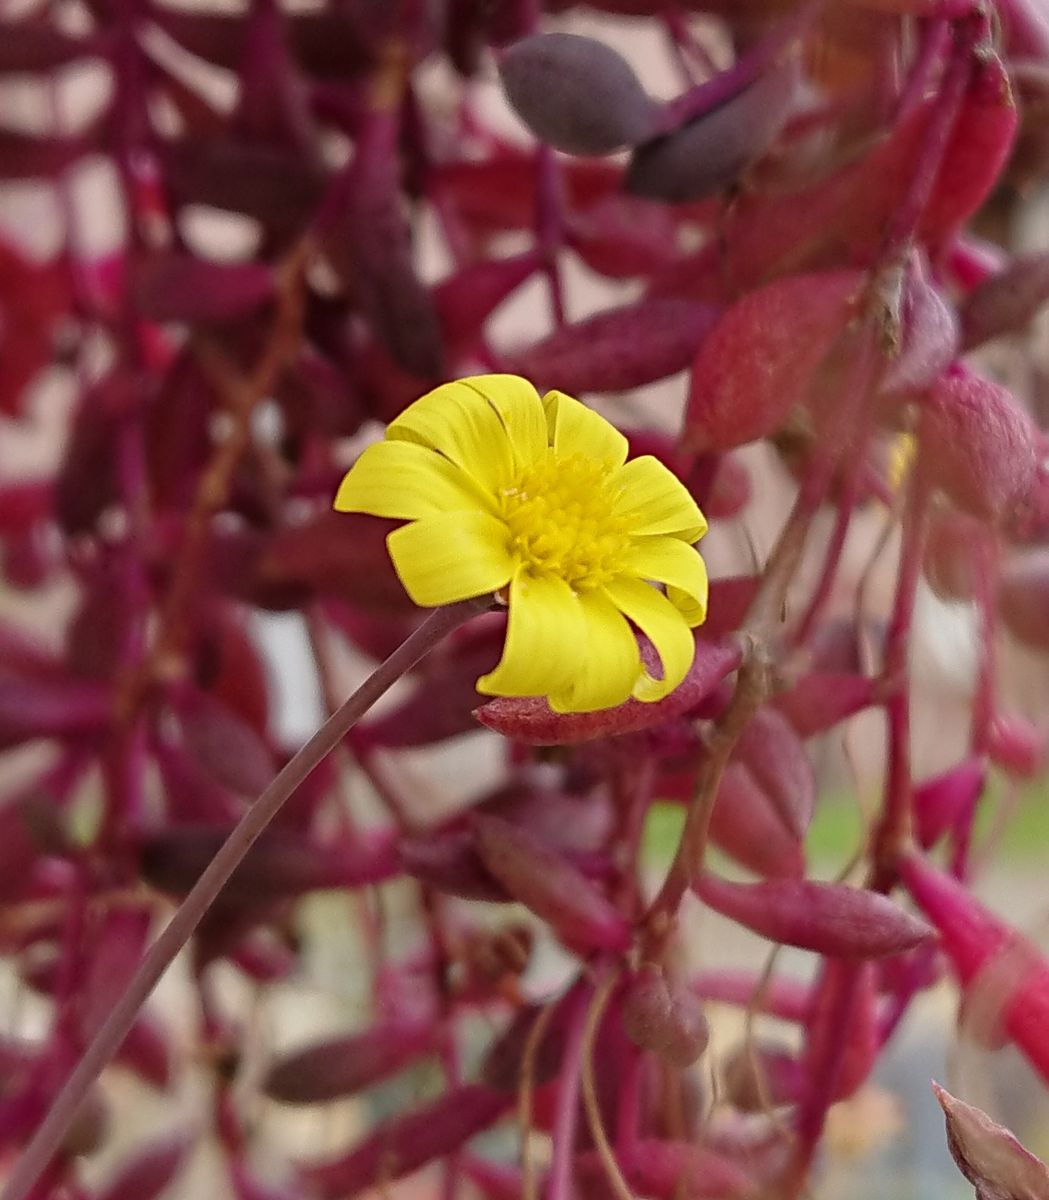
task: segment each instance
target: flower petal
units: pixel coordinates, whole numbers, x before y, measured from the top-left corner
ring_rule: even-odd
[[[462,382],[482,395],[496,411],[504,424],[518,467],[527,466],[541,457],[547,449],[549,441],[546,414],[538,393],[530,382],[519,376],[508,374],[490,374],[466,378]]]
[[[553,434],[552,443],[557,457],[567,457],[573,454],[580,454],[609,468],[622,467],[628,452],[628,444],[624,435],[602,416],[572,397],[555,390],[548,393],[544,399]]]
[[[687,673],[695,655],[695,642],[684,617],[663,594],[639,579],[622,576],[606,585],[605,591],[611,601],[633,621],[650,640],[658,653],[663,667],[663,679],[657,680],[645,670],[634,688],[633,696],[644,703],[662,699],[681,683]]]
[[[415,442],[439,451],[494,495],[512,479],[514,464],[508,433],[500,417],[487,400],[465,381],[459,380],[437,388],[410,405],[387,426],[387,440]]]
[[[612,511],[631,522],[631,532],[638,535],[671,534],[691,543],[703,536],[707,529],[707,522],[695,501],[681,482],[667,467],[652,456],[642,456],[625,464],[609,482],[620,491]]]
[[[668,598],[681,613],[690,627],[702,624],[706,617],[708,594],[708,576],[704,561],[697,550],[684,541],[674,537],[657,535],[636,539],[623,560],[623,570],[644,579],[656,581],[668,585]]]
[[[510,586],[508,627],[502,659],[495,669],[477,681],[477,690],[485,694],[509,696],[540,696],[565,690],[580,671],[585,647],[586,624],[578,597],[564,580],[554,576],[534,575],[520,568]]]
[[[412,442],[392,441],[374,443],[364,450],[342,481],[334,502],[334,509],[345,512],[363,512],[382,517],[413,520],[438,513],[460,510],[493,510],[492,501],[477,483],[446,458],[429,448]]]
[[[410,597],[418,605],[432,607],[494,592],[507,584],[513,574],[514,562],[507,547],[507,532],[503,523],[488,513],[477,511],[463,511],[439,514],[415,521],[391,533],[386,540],[397,573]]]
[[[636,636],[624,616],[606,596],[598,592],[588,592],[578,595],[586,623],[586,653],[578,671],[567,689],[549,697],[550,707],[556,712],[587,712],[616,706],[626,701],[631,695],[641,673],[641,662]]]

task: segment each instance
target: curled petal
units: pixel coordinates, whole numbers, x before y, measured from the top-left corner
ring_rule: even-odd
[[[640,577],[668,585],[668,598],[681,613],[689,626],[699,625],[705,621],[709,586],[706,566],[698,552],[685,542],[676,538],[658,535],[639,539],[635,542],[624,566]]]
[[[438,451],[473,478],[490,493],[495,494],[512,478],[514,466],[509,437],[500,416],[484,396],[464,380],[443,385],[411,404],[386,429],[387,440],[415,442]]]
[[[547,450],[549,440],[546,415],[538,393],[530,382],[518,376],[510,374],[491,374],[471,377],[462,381],[485,399],[497,413],[504,424],[518,468],[526,466],[535,461]]]
[[[506,543],[506,526],[489,514],[478,510],[439,514],[415,521],[391,533],[386,541],[398,575],[412,600],[421,606],[432,607],[494,592],[510,581],[514,567]]]
[[[550,697],[550,708],[555,712],[587,712],[613,707],[623,703],[631,696],[641,670],[641,662],[636,638],[624,616],[605,595],[595,592],[580,594],[579,600],[586,623],[586,654],[572,683],[565,691]]]
[[[547,393],[544,399],[553,434],[554,453],[560,458],[578,454],[610,468],[620,468],[626,460],[628,449],[627,439],[610,423],[593,410],[564,393],[555,390]]]
[[[496,669],[477,680],[477,690],[486,694],[510,696],[531,696],[565,692],[579,675],[586,641],[587,626],[578,597],[564,580],[554,576],[538,576],[519,569],[511,582],[507,634],[502,658]]]
[[[341,512],[362,512],[381,517],[412,520],[452,511],[471,510],[492,510],[491,500],[475,481],[442,455],[416,443],[404,441],[377,442],[366,448],[342,481],[333,505]]]
[[[616,475],[614,481],[620,492],[614,508],[614,514],[631,521],[631,532],[636,535],[674,535],[689,543],[697,541],[707,530],[707,522],[694,500],[679,479],[663,464],[653,457],[646,455],[626,463]]]
[[[636,578],[619,577],[606,586],[605,591],[611,601],[644,632],[656,649],[663,667],[663,679],[657,679],[644,670],[633,691],[634,698],[649,702],[663,698],[681,683],[687,673],[695,655],[695,644],[688,625],[682,615],[666,597],[649,585]]]

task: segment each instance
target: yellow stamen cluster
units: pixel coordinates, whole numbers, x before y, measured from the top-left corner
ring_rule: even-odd
[[[624,521],[611,514],[615,495],[609,480],[610,472],[580,453],[558,458],[550,449],[542,459],[529,465],[512,485],[502,492],[502,514],[510,534],[510,549],[515,558],[534,573],[560,576],[577,591],[589,591],[603,586],[618,572],[620,559],[629,542]]]

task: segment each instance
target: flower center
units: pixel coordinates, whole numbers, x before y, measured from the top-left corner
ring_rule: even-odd
[[[511,553],[534,572],[559,576],[578,591],[593,590],[605,584],[621,571],[622,556],[629,545],[626,520],[611,515],[616,492],[609,486],[608,471],[580,453],[558,459],[550,449],[542,460],[529,466],[502,495],[503,516],[511,538]]]

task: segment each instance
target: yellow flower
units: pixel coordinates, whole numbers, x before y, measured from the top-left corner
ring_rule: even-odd
[[[554,711],[581,712],[613,706],[633,696],[642,701],[658,701],[682,681],[695,655],[691,628],[706,619],[707,575],[702,558],[692,545],[706,532],[707,522],[682,483],[653,456],[627,461],[627,441],[609,422],[573,398],[554,390],[541,399],[530,383],[513,375],[486,375],[442,385],[411,405],[388,426],[385,441],[368,446],[342,481],[334,507],[408,521],[387,538],[392,561],[410,597],[421,606],[436,606],[495,592],[509,605],[507,635],[500,664],[476,683],[488,695],[546,697]],[[661,679],[645,670],[631,622],[651,640],[662,662]]]

